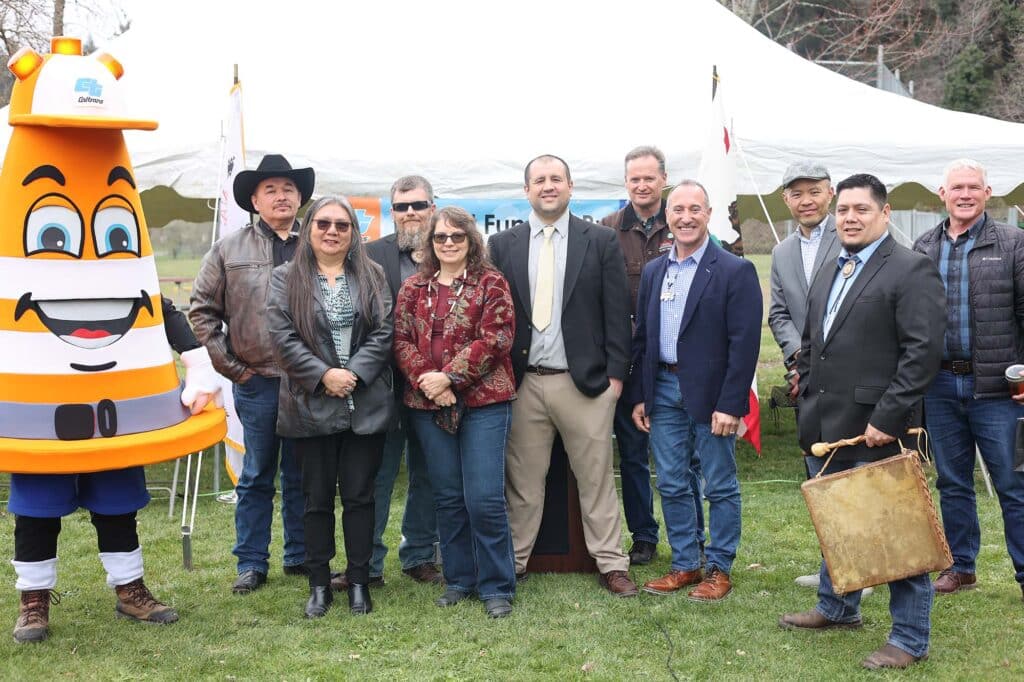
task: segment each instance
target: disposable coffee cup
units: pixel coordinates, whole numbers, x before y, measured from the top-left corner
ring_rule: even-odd
[[[1024,393],[1024,364],[1017,364],[1009,366],[1005,371],[1005,377],[1009,387],[1010,395],[1015,396]]]

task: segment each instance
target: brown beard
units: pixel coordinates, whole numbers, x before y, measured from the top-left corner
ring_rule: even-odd
[[[415,251],[420,248],[422,239],[419,231],[410,232],[399,229],[397,232],[397,240],[400,251]]]

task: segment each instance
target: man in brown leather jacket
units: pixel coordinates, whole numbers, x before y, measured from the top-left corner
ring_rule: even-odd
[[[283,571],[287,575],[306,575],[303,524],[303,500],[299,467],[293,455],[291,439],[277,437],[276,431],[280,371],[273,359],[265,313],[272,268],[291,259],[297,245],[297,210],[310,198],[314,185],[313,168],[294,169],[282,155],[265,155],[256,171],[241,171],[234,181],[234,199],[242,208],[259,216],[253,223],[215,243],[204,258],[194,284],[189,315],[198,339],[208,350],[215,368],[233,382],[234,403],[244,429],[245,462],[236,489],[238,500],[235,514],[236,542],[233,552],[238,560],[238,576],[232,587],[234,594],[249,594],[267,581],[275,480],[280,462],[284,535]]]

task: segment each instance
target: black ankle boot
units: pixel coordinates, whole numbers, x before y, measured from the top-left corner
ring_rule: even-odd
[[[348,589],[348,595],[350,610],[353,614],[360,615],[369,614],[372,610],[372,601],[369,590],[367,585],[363,584],[350,583]]]
[[[323,617],[326,613],[333,601],[333,593],[330,586],[312,586],[310,589],[310,596],[305,608],[305,614],[307,618],[316,618]]]

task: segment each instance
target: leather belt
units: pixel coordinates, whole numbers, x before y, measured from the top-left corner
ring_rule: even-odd
[[[568,369],[559,369],[540,366],[528,366],[526,369],[527,372],[539,376],[547,376],[563,374],[568,372]]]
[[[677,373],[677,367],[678,367],[676,363],[671,363],[659,362],[658,365],[659,369],[668,371],[672,373]]]
[[[971,361],[967,360],[954,360],[950,361],[942,361],[941,365],[941,369],[946,370],[958,375],[962,375],[971,374],[973,371],[973,366]]]

